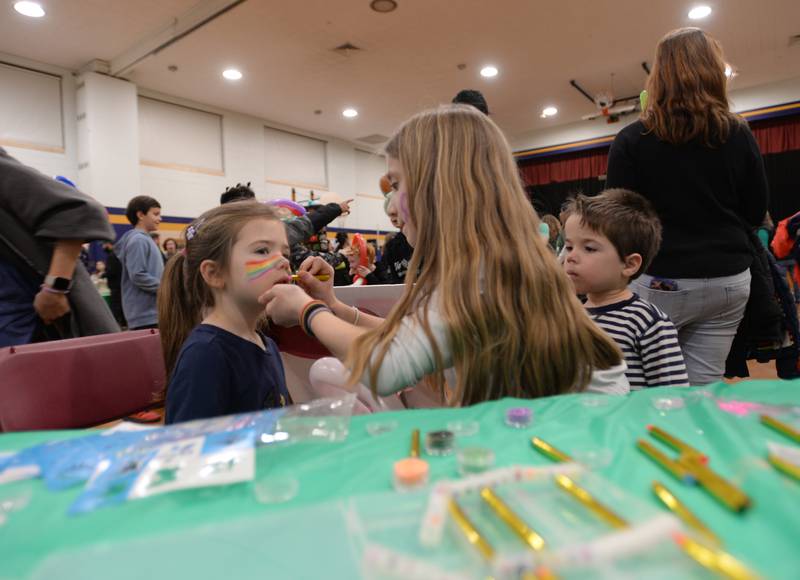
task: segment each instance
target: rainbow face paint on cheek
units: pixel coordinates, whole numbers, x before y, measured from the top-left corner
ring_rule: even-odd
[[[397,200],[400,216],[402,218],[403,222],[408,223],[410,220],[409,216],[408,199],[406,192],[400,190],[397,194]]]
[[[281,255],[270,257],[268,257],[262,260],[248,261],[245,264],[245,271],[248,281],[252,282],[257,280],[265,275],[272,270],[280,266],[285,258]]]

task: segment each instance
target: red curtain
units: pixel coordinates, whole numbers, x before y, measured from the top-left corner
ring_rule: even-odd
[[[525,186],[542,185],[554,182],[575,181],[573,180],[592,178],[606,173],[609,147],[605,146],[601,148],[573,153],[561,154],[533,159],[520,162],[520,169]]]
[[[520,161],[519,165],[524,184],[529,186],[583,179],[595,178],[606,173],[609,147],[604,146],[600,148],[572,153],[558,154]],[[763,155],[800,149],[800,114],[778,118],[752,122],[750,126]]]
[[[800,149],[800,115],[795,115],[752,122],[751,129],[759,145],[762,155],[785,152]]]

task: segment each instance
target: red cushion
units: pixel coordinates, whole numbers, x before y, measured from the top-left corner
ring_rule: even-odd
[[[165,371],[158,330],[141,330],[5,348],[0,350],[0,431],[76,428],[94,425],[119,418],[151,406],[155,395],[165,387]]]

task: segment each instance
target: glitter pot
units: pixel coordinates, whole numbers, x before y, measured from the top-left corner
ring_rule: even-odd
[[[493,467],[495,460],[495,453],[490,449],[479,447],[466,447],[458,450],[457,455],[459,473],[464,476],[481,473]]]
[[[522,429],[529,427],[532,421],[532,410],[525,407],[514,407],[516,408],[511,408],[506,411],[505,424],[511,427]]]
[[[429,468],[428,463],[424,460],[414,457],[410,457],[395,462],[394,467],[394,486],[397,491],[410,491],[424,486],[428,483]]]
[[[425,448],[428,455],[440,456],[453,454],[454,450],[455,438],[453,431],[443,430],[426,433],[425,440]]]

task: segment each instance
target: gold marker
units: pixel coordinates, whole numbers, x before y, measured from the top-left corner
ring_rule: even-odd
[[[330,280],[330,275],[326,274],[322,274],[314,276],[316,279],[324,282]],[[297,274],[292,274],[291,277],[292,283],[297,283],[299,280],[299,275]]]
[[[410,453],[410,457],[418,458],[420,455],[420,430],[415,428],[412,432],[412,439]]]
[[[723,576],[732,580],[757,580],[759,577],[731,555],[723,551],[709,548],[681,534],[676,534],[675,540],[681,548],[685,552],[698,563],[704,567]]]
[[[800,443],[800,431],[785,423],[775,418],[768,415],[761,415],[760,418],[761,423],[767,426],[798,443]]]
[[[624,528],[629,525],[626,521],[596,499],[586,490],[579,486],[572,480],[563,474],[555,475],[556,484],[571,495],[588,509],[604,520],[613,527],[618,528]]]
[[[683,483],[691,485],[696,483],[696,477],[678,462],[668,457],[661,451],[645,440],[639,439],[636,446],[651,459],[659,465],[674,477]]]
[[[532,437],[531,442],[534,448],[541,453],[552,460],[558,462],[570,462],[574,460],[571,457],[538,437]]]
[[[750,498],[740,489],[728,481],[706,466],[695,461],[693,457],[684,457],[679,458],[678,463],[689,470],[696,478],[698,483],[711,495],[721,503],[730,509],[737,512],[741,512],[747,509],[752,504]]]
[[[491,488],[486,487],[481,490],[480,494],[482,498],[502,521],[527,545],[535,551],[539,551],[545,548],[545,541],[540,535],[526,524],[500,497],[495,494]]]
[[[481,534],[463,511],[455,499],[451,498],[448,505],[449,511],[453,519],[469,543],[475,547],[487,561],[491,561],[494,556],[494,549],[491,545]]]
[[[671,511],[690,527],[700,534],[715,547],[719,547],[721,543],[720,539],[684,504],[666,487],[658,481],[653,481],[652,486],[653,490],[660,501]]]
[[[767,458],[769,462],[774,468],[800,482],[800,467],[786,461],[774,454],[770,453]]]
[[[647,428],[652,436],[678,452],[683,456],[692,456],[697,457],[700,462],[704,464],[708,462],[708,457],[695,448],[687,444],[658,427],[648,424]]]

